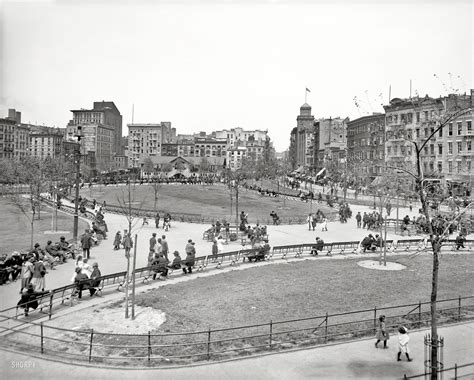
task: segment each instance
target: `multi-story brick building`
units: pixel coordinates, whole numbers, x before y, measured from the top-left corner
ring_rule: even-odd
[[[21,112],[17,111],[14,109],[9,109],[7,118],[0,118],[0,158],[20,158],[29,154],[29,128],[23,124],[21,124]]]
[[[176,129],[171,127],[171,122],[163,122],[156,124],[128,124],[129,134],[128,148],[129,166],[132,167],[141,167],[148,156],[153,160],[157,157],[162,156],[162,144],[168,144],[176,141]],[[171,148],[167,147],[167,151]]]
[[[424,98],[392,99],[389,105],[385,106],[386,116],[386,140],[385,153],[387,166],[402,168],[416,173],[416,156],[414,146],[414,141],[420,146],[428,140],[420,154],[421,166],[425,177],[432,177],[441,178],[443,182],[470,183],[472,188],[472,111],[466,113],[450,123],[433,135],[440,122],[457,110],[472,108],[473,90],[470,95],[450,95],[446,97],[433,98],[426,96]]]
[[[317,158],[315,166],[318,171],[324,168],[338,171],[343,164],[345,169],[347,143],[346,132],[348,118],[342,119],[338,117],[337,118],[321,119],[317,120],[316,125],[315,133],[318,137],[315,137],[315,150],[317,147]]]
[[[54,158],[58,158],[62,156],[62,144],[65,134],[65,130],[63,129],[31,125],[25,126],[29,128],[30,134],[30,154],[34,157],[41,159],[44,159],[48,157]]]
[[[367,185],[371,183],[375,178],[381,174],[383,170],[385,150],[385,114],[375,114],[368,116],[364,116],[347,123],[348,171],[358,183]]]

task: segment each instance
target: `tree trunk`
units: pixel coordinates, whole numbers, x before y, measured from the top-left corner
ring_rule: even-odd
[[[34,212],[33,214],[30,223],[31,228],[30,247],[31,251],[33,248],[34,231]]]

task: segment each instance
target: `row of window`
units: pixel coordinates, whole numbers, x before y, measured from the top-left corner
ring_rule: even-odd
[[[462,161],[455,161],[457,162],[449,161],[447,163],[447,169],[448,173],[452,174],[455,168],[456,173],[461,174],[465,173],[470,175],[472,167],[470,159],[464,162]],[[434,172],[434,164],[431,160],[431,162],[424,162],[423,167],[425,172],[429,171]],[[442,161],[437,161],[437,172],[442,173],[445,169]]]

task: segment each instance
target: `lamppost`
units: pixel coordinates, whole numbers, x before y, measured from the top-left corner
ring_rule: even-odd
[[[76,243],[78,239],[78,231],[79,209],[79,194],[80,172],[81,151],[80,150],[81,146],[82,130],[82,126],[77,127],[78,130],[76,135],[77,139],[77,143],[74,150],[75,168],[75,205],[74,212],[73,235],[73,239]]]

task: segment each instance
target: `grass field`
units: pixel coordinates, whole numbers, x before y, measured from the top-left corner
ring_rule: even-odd
[[[2,217],[2,221],[0,224],[0,235],[2,239],[0,243],[0,253],[10,253],[16,250],[26,250],[30,249],[30,220],[15,206],[0,198],[0,209]],[[34,222],[34,242],[39,242],[43,248],[48,240],[59,241],[59,236],[65,236],[67,239],[72,238],[73,224],[73,217],[58,211],[58,230],[67,232],[52,233],[45,234],[45,231],[51,231],[51,208],[44,207],[41,211],[41,219]],[[79,231],[83,231],[89,225],[85,222],[79,219]]]
[[[158,194],[157,209],[161,212],[166,211],[172,213],[186,213],[204,215],[211,217],[230,217],[230,194],[228,189],[222,185],[207,186],[195,185],[184,185],[166,184],[160,186]],[[239,212],[243,210],[248,213],[250,222],[255,222],[257,218],[270,218],[269,214],[274,209],[282,219],[290,217],[307,215],[311,209],[315,212],[317,208],[328,214],[335,210],[316,202],[312,204],[299,201],[285,201],[281,198],[266,197],[260,196],[258,192],[239,189]],[[90,189],[83,189],[81,195],[91,200],[95,199],[100,203],[105,200],[108,204],[119,204],[118,198],[122,201],[129,199],[126,186],[94,186]],[[152,186],[143,184],[132,187],[132,206],[147,209],[153,209],[154,197]],[[235,195],[232,206],[232,217],[235,218]]]
[[[309,261],[267,266],[219,274],[209,278],[199,278],[190,283],[183,283],[162,287],[138,297],[138,304],[142,306],[151,306],[166,312],[168,320],[158,329],[163,332],[191,331],[215,328],[233,327],[264,322],[300,318],[369,308],[390,306],[429,301],[431,286],[431,256],[421,255],[412,259],[400,257],[396,261],[407,266],[407,269],[399,271],[383,271],[366,269],[357,265],[355,260],[331,260]],[[472,294],[472,280],[474,273],[474,255],[446,255],[442,257],[439,274],[439,299]]]

